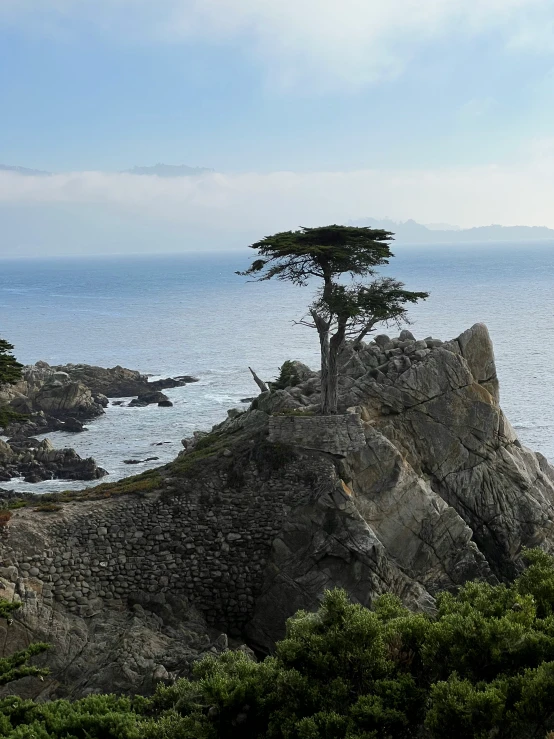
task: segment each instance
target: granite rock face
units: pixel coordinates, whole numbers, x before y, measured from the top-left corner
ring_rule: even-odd
[[[30,636],[60,643],[59,661],[53,664],[54,691],[81,694],[89,688],[71,672],[64,628],[52,639],[33,609],[50,607],[55,619],[84,619],[86,623],[127,624],[139,599],[182,599],[205,619],[206,629],[246,638],[251,645],[268,652],[284,632],[285,619],[300,608],[315,609],[326,587],[344,587],[353,599],[370,606],[380,593],[395,592],[410,608],[433,613],[435,594],[475,578],[497,583],[522,569],[522,548],[537,546],[554,553],[554,468],[540,455],[522,447],[501,409],[492,345],[485,326],[477,325],[453,341],[417,340],[407,331],[397,338],[382,335],[356,349],[350,346],[343,352],[339,415],[328,419],[317,415],[318,375],[309,373],[292,387],[261,394],[245,413],[233,414],[209,434],[195,433],[173,464],[129,483],[128,493],[94,501],[88,496],[47,515],[20,509],[0,531],[0,582],[24,604],[15,617]],[[152,663],[141,663],[139,646],[127,666],[136,676],[124,685],[147,688],[152,678]],[[87,659],[94,661],[95,644],[104,655],[102,632],[87,627]],[[141,631],[145,654],[154,654],[162,637],[155,631]],[[158,677],[173,672],[171,657],[152,657]],[[98,672],[108,677],[88,686],[110,690],[111,674],[99,655]]]
[[[383,337],[355,352],[351,346],[344,353],[340,397],[341,409],[355,415],[366,439],[363,447],[330,450],[321,442],[320,451],[335,452],[334,463],[341,482],[350,495],[349,504],[367,528],[365,543],[375,538],[391,562],[412,582],[422,586],[430,596],[441,589],[454,587],[473,577],[493,581],[515,575],[522,566],[522,548],[537,546],[554,552],[554,468],[541,456],[522,447],[499,405],[499,391],[492,344],[486,326],[477,324],[452,342]],[[322,564],[337,556],[328,543],[322,546],[321,517],[313,511],[307,516],[292,510],[274,544],[263,590],[249,632],[251,640],[268,649],[276,631],[267,627],[267,617],[276,611],[283,614],[294,590],[294,607],[312,607],[321,592],[321,583],[333,570]],[[309,396],[310,410],[314,406],[313,384],[296,385],[297,414],[270,418],[270,433],[282,443],[286,423],[290,441],[300,448],[314,449],[314,435],[309,419],[301,418],[302,397]],[[342,583],[362,602],[346,572],[356,557],[350,544],[357,539],[342,532],[339,538],[343,549]],[[413,606],[418,604],[398,586],[390,588]],[[309,574],[300,570],[312,561]],[[379,592],[375,586],[368,586],[368,592]],[[314,417],[316,425],[325,419]],[[365,574],[360,581],[370,583]],[[338,525],[338,513],[332,520]],[[289,398],[283,409],[287,413]]]
[[[80,382],[74,380],[65,372],[59,371],[43,363],[24,368],[21,380],[17,384],[0,387],[0,406],[6,406],[11,410],[28,416],[24,421],[12,423],[8,428],[4,429],[5,434],[11,436],[30,436],[51,431],[64,430],[74,430],[76,421],[81,422],[96,418],[103,414],[107,400],[102,396],[93,394],[89,388]],[[70,422],[66,429],[65,424],[66,420]]]
[[[24,678],[16,683],[17,694],[24,698],[44,700],[54,697],[81,697],[96,693],[151,694],[159,682],[171,683],[178,677],[190,677],[192,664],[206,654],[218,654],[228,647],[227,637],[207,627],[204,619],[185,599],[162,595],[152,596],[138,594],[130,600],[127,610],[102,609],[101,604],[85,618],[54,606],[44,596],[44,585],[35,578],[30,577],[15,586],[9,583],[3,592],[3,597],[24,601],[24,620],[15,619],[12,625],[0,624],[0,634],[5,655],[28,647],[30,634],[51,644],[52,649],[35,663],[46,662],[54,675],[42,681],[32,678]],[[14,693],[14,684],[0,689],[0,698]]]

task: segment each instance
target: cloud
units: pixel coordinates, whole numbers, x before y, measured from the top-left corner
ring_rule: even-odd
[[[554,227],[554,216],[551,206],[554,196],[554,156],[548,153],[543,141],[541,159],[516,168],[490,167],[425,170],[365,170],[349,172],[212,174],[169,179],[97,172],[79,172],[46,177],[24,176],[8,172],[0,173],[0,206],[81,207],[85,206],[108,210],[136,224],[147,220],[175,232],[218,233],[224,237],[246,233],[260,236],[278,230],[371,217],[390,217],[396,220],[416,219],[421,222],[447,221],[465,227],[495,223],[506,225],[543,225]]]
[[[400,73],[421,49],[435,40],[464,38],[494,31],[508,49],[552,53],[554,49],[552,17],[554,0],[185,0],[78,0],[0,0],[0,20],[51,32],[56,27],[66,30],[75,22],[91,23],[119,39],[140,39],[161,42],[185,42],[192,39],[212,43],[237,43],[265,66],[273,84],[324,89],[337,87],[355,89]]]

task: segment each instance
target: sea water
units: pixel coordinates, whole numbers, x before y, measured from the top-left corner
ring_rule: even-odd
[[[158,377],[192,374],[200,382],[165,391],[175,406],[135,408],[111,404],[103,417],[88,423],[88,430],[80,434],[53,433],[47,435],[57,447],[72,446],[82,456],[91,456],[111,474],[103,480],[114,480],[172,460],[181,448],[181,439],[223,420],[229,407],[248,407],[240,401],[259,392],[247,368],[251,365],[263,379],[272,380],[285,359],[297,359],[317,369],[318,347],[316,332],[299,324],[313,295],[313,286],[303,288],[276,281],[256,283],[234,274],[247,266],[252,255],[248,250],[158,256],[0,261],[0,336],[15,345],[16,358],[27,364],[43,359],[51,364],[82,363],[112,366],[117,364]],[[404,281],[409,289],[431,292],[428,300],[410,308],[411,330],[418,337],[453,338],[476,322],[486,322],[494,342],[503,408],[523,443],[554,460],[554,243],[437,246],[394,246],[395,257],[383,272]],[[40,492],[83,487],[92,484],[51,481],[33,485],[16,480],[1,487]],[[136,465],[124,465],[124,459],[159,458]],[[395,336],[396,329],[381,329]]]

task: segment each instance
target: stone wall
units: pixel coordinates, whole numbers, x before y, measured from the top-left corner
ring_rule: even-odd
[[[269,420],[269,441],[273,443],[282,443],[325,452],[343,457],[362,448],[365,444],[365,437],[362,423],[359,415],[352,413],[330,416],[309,416],[305,417],[292,415],[272,416]]]
[[[306,486],[300,481],[298,465],[293,464],[276,477],[266,480],[253,464],[244,471],[244,483],[239,491],[228,486],[226,473],[213,471],[204,480],[178,480],[162,493],[151,493],[141,496],[129,495],[98,501],[81,501],[64,504],[60,512],[49,513],[23,509],[15,511],[11,523],[2,531],[0,543],[0,577],[15,584],[23,578],[49,602],[59,602],[79,616],[93,615],[104,606],[122,608],[133,594],[142,592],[184,595],[204,613],[208,623],[237,633],[251,615],[272,541],[280,529],[290,501],[305,492]]]

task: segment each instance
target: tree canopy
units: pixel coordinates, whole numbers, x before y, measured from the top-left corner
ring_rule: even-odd
[[[369,285],[334,285],[326,300],[321,290],[312,308],[326,319],[333,331],[344,325],[344,337],[358,343],[380,323],[387,325],[394,324],[398,326],[407,321],[407,304],[414,304],[427,297],[427,293],[404,290],[404,284],[392,278],[381,278],[372,281]]]
[[[248,270],[239,274],[258,277],[261,281],[275,277],[301,285],[306,285],[311,276],[323,279],[326,284],[339,275],[365,276],[373,273],[375,267],[386,264],[392,255],[389,242],[393,239],[393,233],[384,230],[358,227],[334,225],[311,228],[302,228],[296,231],[280,232],[252,244],[250,248],[257,250],[260,258],[254,260]]]
[[[380,323],[400,323],[406,320],[408,303],[412,304],[427,297],[428,293],[405,291],[403,283],[391,278],[379,278],[366,285],[362,279],[375,275],[376,268],[387,264],[393,255],[390,250],[391,232],[363,227],[334,225],[283,232],[266,237],[250,246],[259,253],[247,270],[238,274],[254,277],[260,281],[276,278],[304,286],[314,277],[324,282],[309,310],[309,317],[299,322],[317,329],[319,336],[321,355],[321,409],[324,414],[337,412],[338,396],[338,358],[346,340],[351,339],[358,343]],[[345,278],[350,280],[350,284],[343,283]]]

